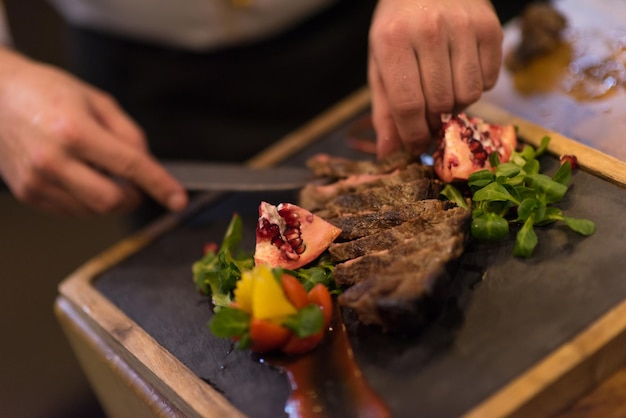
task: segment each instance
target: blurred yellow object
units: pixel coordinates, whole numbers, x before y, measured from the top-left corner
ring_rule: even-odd
[[[254,318],[265,319],[273,321],[280,322],[284,317],[295,314],[297,310],[288,300],[279,282],[273,274],[271,269],[265,265],[259,265],[252,270],[243,273],[234,292],[236,302],[240,309],[251,314]]]
[[[252,299],[254,283],[253,271],[247,271],[242,273],[242,276],[238,282],[234,291],[234,298],[239,308],[249,314],[252,314]]]

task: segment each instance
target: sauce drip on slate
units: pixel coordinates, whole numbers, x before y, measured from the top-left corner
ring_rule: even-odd
[[[294,357],[265,356],[261,361],[285,372],[288,377],[291,391],[285,410],[291,418],[343,417],[384,418],[392,416],[387,407],[380,397],[374,392],[365,380],[354,358],[353,353],[339,309],[335,307],[330,329],[326,333],[324,341],[313,351],[305,355]]]

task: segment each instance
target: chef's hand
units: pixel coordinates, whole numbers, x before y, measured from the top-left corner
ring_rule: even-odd
[[[139,204],[143,191],[171,210],[181,210],[187,203],[186,191],[149,154],[143,133],[123,112],[108,95],[57,69],[31,61],[11,51],[0,48],[0,162],[0,174],[18,200],[48,212],[80,216],[129,211]]]
[[[377,154],[381,158],[404,147],[416,155],[428,149],[432,135],[440,127],[440,114],[461,110],[479,99],[483,91],[493,88],[498,77],[502,56],[502,27],[489,0],[380,0],[375,11],[370,31],[370,54],[368,68],[368,79],[372,96],[372,116],[377,135]]]

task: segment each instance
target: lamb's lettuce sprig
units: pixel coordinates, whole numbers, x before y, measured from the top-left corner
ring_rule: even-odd
[[[483,241],[499,241],[509,236],[509,224],[514,223],[522,225],[517,233],[513,255],[518,257],[527,258],[531,257],[538,243],[535,227],[562,221],[572,230],[585,236],[592,235],[595,231],[595,223],[586,219],[577,219],[565,216],[561,210],[553,205],[561,201],[567,192],[572,176],[572,165],[566,159],[552,177],[542,174],[538,158],[546,151],[549,143],[549,137],[544,137],[539,148],[535,149],[528,144],[522,150],[514,152],[508,162],[500,163],[497,153],[490,155],[490,163],[494,170],[481,170],[470,175],[467,183],[471,192],[472,212],[471,236]],[[442,192],[444,196],[462,206],[467,207],[465,200],[459,190],[448,183]]]

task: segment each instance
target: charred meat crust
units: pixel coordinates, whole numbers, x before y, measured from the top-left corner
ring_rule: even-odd
[[[464,240],[464,236],[454,235],[442,240],[441,236],[434,234],[429,235],[420,234],[415,237],[391,248],[370,253],[336,265],[333,275],[337,283],[343,285],[353,285],[367,278],[401,274],[408,272],[410,276],[417,277],[447,261],[461,255]],[[398,285],[402,288],[429,292],[433,288],[426,285],[420,280],[408,280]],[[426,286],[416,289],[411,283],[421,283]]]
[[[421,216],[416,217],[400,224],[350,241],[331,244],[329,251],[333,260],[339,262],[360,257],[373,252],[391,248],[406,242],[429,238],[435,239],[439,236],[446,236],[457,232],[465,227],[469,214],[467,210],[454,206],[446,211],[445,206],[442,211],[432,212],[422,212]]]
[[[331,184],[324,185],[310,184],[301,189],[299,198],[300,206],[309,210],[318,210],[324,208],[326,204],[336,197],[349,193],[354,193],[377,187],[398,185],[420,179],[429,178],[434,178],[434,172],[432,167],[414,163],[404,168],[395,170],[389,173],[367,174],[355,174],[339,180]]]
[[[392,227],[400,225],[405,222],[423,216],[427,216],[426,213],[431,212],[438,212],[446,208],[457,207],[453,203],[436,199],[427,199],[407,204],[395,206],[384,206],[377,210],[373,210],[356,213],[350,213],[335,217],[327,218],[327,221],[343,230],[337,240],[342,241],[352,240],[379,232]]]
[[[429,179],[420,179],[409,182],[395,185],[371,188],[361,192],[347,193],[336,197],[330,201],[322,212],[328,217],[340,215],[344,213],[353,213],[365,210],[377,210],[385,206],[408,204],[425,199],[432,199],[439,195],[441,185],[438,181]]]
[[[451,239],[447,242],[439,244],[427,249],[413,253],[405,259],[412,260],[403,265],[394,264],[380,267],[389,260],[374,262],[378,267],[361,276],[356,284],[349,287],[339,296],[338,300],[341,305],[352,309],[359,315],[359,320],[365,324],[376,324],[391,332],[411,332],[410,327],[424,325],[424,321],[437,307],[432,305],[434,301],[442,299],[445,289],[456,266],[456,261],[462,252],[463,243],[456,239]],[[427,306],[431,309],[430,313],[420,311]]]
[[[388,173],[400,168],[404,168],[412,162],[412,157],[408,154],[404,152],[398,152],[382,161],[358,160],[352,160],[340,157],[331,156],[327,154],[318,154],[309,159],[306,164],[316,177],[327,177],[337,179],[346,178],[353,175],[362,174],[381,174]]]

